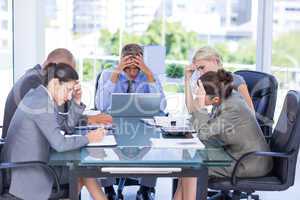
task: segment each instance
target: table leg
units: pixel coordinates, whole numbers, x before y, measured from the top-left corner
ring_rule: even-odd
[[[69,181],[69,196],[70,200],[78,200],[79,193],[78,192],[78,178],[74,170],[70,170]]]
[[[197,188],[196,199],[199,200],[206,200],[207,198],[208,182],[208,168],[206,167],[202,167],[202,170],[198,172],[200,173],[197,179]]]

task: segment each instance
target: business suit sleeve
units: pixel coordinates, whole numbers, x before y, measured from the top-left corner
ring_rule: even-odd
[[[163,88],[160,81],[158,77],[155,77],[155,82],[153,83],[148,83],[149,87],[149,92],[152,93],[160,93],[161,95],[161,99],[160,110],[163,111],[165,110],[167,105],[165,95],[163,91]]]
[[[96,108],[102,112],[107,112],[110,107],[111,97],[113,92],[116,85],[117,84],[113,83],[110,79],[111,76],[111,72],[105,71],[103,71],[99,80],[97,92],[96,97]]]
[[[57,117],[59,125],[60,125],[61,129],[67,132],[67,133],[71,133],[74,127],[78,125],[79,124],[86,124],[84,123],[80,123],[84,120],[86,120],[84,116],[82,114],[84,111],[86,106],[82,103],[79,105],[72,100],[64,105],[59,107],[58,106],[59,113]],[[66,110],[65,108],[66,106]]]
[[[38,114],[33,114],[29,115],[44,136],[50,144],[50,146],[54,149],[59,152],[67,151],[77,149],[84,146],[88,144],[88,140],[86,136],[79,136],[65,137],[65,136],[61,134],[61,130],[60,126],[57,121],[55,114],[50,112],[42,112]]]
[[[201,109],[193,113],[192,114],[192,123],[194,127],[197,131],[198,133],[198,137],[202,140],[206,140],[213,137],[221,140],[226,143],[230,143],[230,139],[235,133],[235,128],[240,122],[240,116],[237,109],[232,106],[228,107],[226,107],[222,109],[221,113],[216,117],[212,119],[211,120],[206,109]]]

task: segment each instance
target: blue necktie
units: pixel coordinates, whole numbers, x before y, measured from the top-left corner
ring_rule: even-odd
[[[128,84],[127,93],[133,93],[134,91],[133,83],[134,85],[135,81],[133,80],[128,80]]]

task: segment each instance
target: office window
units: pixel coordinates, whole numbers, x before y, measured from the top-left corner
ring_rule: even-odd
[[[0,0],[0,20],[1,18],[0,25],[0,75],[2,83],[6,83],[5,84],[1,84],[0,93],[0,124],[2,124],[4,109],[5,101],[8,93],[12,86],[13,82],[13,67],[12,62],[13,64],[12,43],[12,6],[11,1],[4,0]]]
[[[78,60],[78,70],[84,83],[89,90],[90,97],[88,101],[92,106],[94,82],[96,75],[101,69],[113,66],[119,59],[119,53],[123,45],[134,42],[144,45],[159,44],[166,47],[166,72],[169,68],[176,67],[175,71],[161,76],[166,93],[183,93],[182,69],[185,64],[189,63],[192,55],[196,49],[204,45],[210,45],[216,47],[224,58],[226,69],[233,71],[247,68],[255,69],[256,43],[257,0],[205,0],[201,1],[195,0],[109,0],[96,0],[92,1],[80,0],[47,0],[45,6],[46,12],[45,43],[46,53],[57,47],[65,47],[70,49],[76,56]],[[176,78],[175,83],[172,78]]]
[[[300,42],[300,0],[274,0],[273,27],[273,32],[272,55],[272,72],[276,77],[279,83],[278,99],[277,114],[278,115],[285,96],[286,92],[291,89],[299,89],[300,81],[300,46],[298,45]]]
[[[8,0],[1,0],[0,3],[0,9],[4,11],[7,11],[9,6],[8,5]]]

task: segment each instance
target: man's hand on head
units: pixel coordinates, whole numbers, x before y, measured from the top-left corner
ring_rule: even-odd
[[[149,82],[155,82],[154,76],[152,72],[145,63],[144,64],[143,57],[141,55],[137,55],[137,56],[133,58],[133,60],[136,66],[138,66],[139,69],[140,67],[140,69],[146,76]]]
[[[132,56],[130,55],[126,56],[125,56],[121,58],[119,63],[115,69],[114,70],[111,77],[111,81],[114,83],[118,82],[119,76],[124,69],[129,67],[133,65],[134,63],[132,59]]]
[[[77,79],[75,86],[74,84],[73,93],[73,97],[75,102],[79,105],[80,105],[82,96],[82,91],[81,86],[79,81]]]

